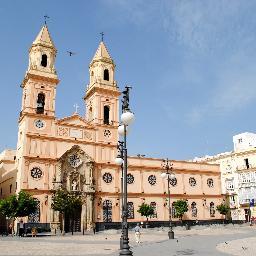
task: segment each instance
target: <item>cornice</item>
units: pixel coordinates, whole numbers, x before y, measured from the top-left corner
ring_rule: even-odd
[[[112,86],[108,85],[103,85],[105,87],[102,87],[102,85],[95,84],[96,85],[93,85],[87,89],[86,94],[84,97],[84,101],[85,100],[92,95],[91,94],[98,92],[99,93],[106,95],[110,95],[115,97],[119,97],[121,94],[117,87]]]
[[[40,118],[41,120],[43,117],[44,121],[45,119],[52,120],[50,119],[54,120],[55,119],[56,121],[56,117],[54,116],[47,115],[34,113],[27,112],[23,112],[23,113],[19,118],[19,122],[23,120],[23,118],[28,117]],[[36,111],[36,108],[35,109]]]
[[[21,85],[21,88],[25,88],[24,87],[26,83],[29,79],[35,79],[33,80],[43,81],[50,82],[57,85],[60,81],[56,76],[56,78],[52,77],[42,76],[43,75],[29,73],[29,71],[28,71],[25,76]]]
[[[71,142],[77,144],[86,144],[100,146],[116,148],[116,144],[107,144],[112,142],[102,143],[93,141],[70,138],[56,137],[55,136],[43,135],[28,133],[26,133],[27,137],[33,138],[42,139],[53,141],[60,141]]]
[[[192,198],[195,199],[200,199],[205,198],[203,199],[212,198],[222,198],[225,196],[221,194],[199,194],[201,195],[195,194],[182,194],[178,193],[176,194],[172,193],[172,200],[175,196],[175,198],[188,199]],[[164,198],[168,197],[168,194],[160,193],[134,193],[128,192],[128,197],[131,198],[131,197],[138,198],[145,198],[160,197],[164,199]],[[119,192],[102,192],[96,191],[95,194],[96,198],[98,196],[112,196],[118,198],[120,198],[121,193]]]
[[[206,174],[219,175],[222,173],[219,171],[214,171],[206,170],[194,169],[190,170],[192,169],[179,168],[179,169],[174,167],[172,170],[175,173],[189,173],[202,174]],[[135,165],[129,164],[128,169],[144,169],[144,171],[152,171],[152,170],[164,172],[164,170],[163,168],[159,166],[160,167],[155,167],[147,165]]]

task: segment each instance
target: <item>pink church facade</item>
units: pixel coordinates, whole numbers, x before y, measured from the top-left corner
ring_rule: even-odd
[[[60,187],[81,193],[83,200],[83,204],[76,217],[76,231],[90,230],[95,222],[99,227],[108,226],[120,223],[121,215],[121,173],[120,166],[116,165],[114,160],[117,154],[116,146],[118,141],[119,111],[119,101],[120,91],[114,78],[115,72],[115,65],[104,43],[100,42],[99,46],[89,66],[89,82],[84,94],[86,116],[82,117],[76,112],[71,116],[57,119],[55,113],[55,100],[59,81],[55,67],[56,49],[47,27],[44,26],[33,43],[29,51],[29,65],[22,84],[23,93],[21,110],[18,125],[18,139],[16,151],[6,150],[0,156],[0,180],[1,198],[23,190],[30,192],[38,201],[38,211],[25,221],[30,222],[48,223],[53,231],[60,228],[60,214],[51,210],[52,193]],[[216,206],[223,202],[224,197],[221,193],[221,185],[219,165],[172,160],[175,177],[170,183],[171,203],[179,199],[186,199],[190,210],[184,215],[185,220],[215,221],[223,218],[216,210]],[[155,209],[155,213],[150,220],[155,223],[168,223],[168,200],[167,181],[162,179],[160,175],[164,171],[161,165],[162,159],[139,157],[128,157],[128,190],[129,222],[146,221],[137,211],[139,206],[144,202],[152,205]],[[173,212],[173,221],[178,221]],[[69,223],[67,218],[67,232]]]

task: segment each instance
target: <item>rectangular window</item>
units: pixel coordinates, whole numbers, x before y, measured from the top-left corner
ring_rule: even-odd
[[[230,190],[234,189],[234,184],[232,180],[228,180],[227,182],[226,180],[226,188]]]
[[[10,184],[10,193],[12,193],[12,184]]]

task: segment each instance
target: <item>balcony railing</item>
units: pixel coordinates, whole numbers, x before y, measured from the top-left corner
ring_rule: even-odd
[[[237,172],[238,171],[247,170],[256,169],[256,165],[254,164],[250,164],[248,165],[240,165],[236,167]]]

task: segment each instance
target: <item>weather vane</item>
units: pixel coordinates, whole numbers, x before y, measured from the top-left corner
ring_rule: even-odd
[[[103,43],[104,39],[104,32],[99,33],[101,34],[101,40]]]
[[[51,18],[47,15],[44,15],[44,22],[46,26],[47,24],[47,19]]]

